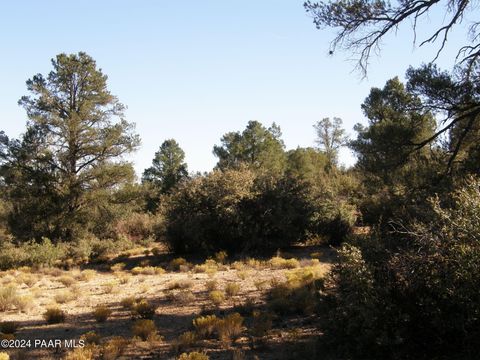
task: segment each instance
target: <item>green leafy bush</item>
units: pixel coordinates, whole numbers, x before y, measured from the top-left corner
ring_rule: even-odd
[[[480,351],[480,303],[479,299],[480,277],[480,181],[471,177],[464,187],[447,197],[444,203],[438,198],[431,200],[432,212],[435,216],[435,221],[401,226],[393,238],[375,236],[360,239],[353,245],[345,245],[339,253],[339,263],[334,267],[324,292],[320,309],[322,328],[325,332],[324,340],[345,356],[377,358],[406,358],[414,354],[416,358],[468,358]]]
[[[304,183],[290,178],[265,178],[248,169],[241,168],[222,171],[216,170],[204,176],[199,176],[183,183],[175,189],[165,204],[166,230],[166,239],[171,249],[177,252],[197,251],[212,253],[220,250],[234,252],[249,249],[270,249],[288,245],[304,238],[309,228],[313,212],[313,204],[309,201]]]

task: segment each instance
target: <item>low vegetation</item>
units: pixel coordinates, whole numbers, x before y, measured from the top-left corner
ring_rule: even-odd
[[[480,147],[478,65],[446,74],[432,65],[408,70],[403,84],[398,77],[388,80],[382,88],[373,88],[361,106],[367,121],[355,127],[357,138],[348,140],[340,118],[325,118],[314,124],[317,148],[286,149],[280,127],[250,120],[244,130],[224,134],[212,150],[218,161],[212,172],[189,174],[183,151],[174,139],[165,140],[139,183],[127,155],[141,144],[132,124],[124,120],[123,106],[107,89],[106,77],[89,55],[82,53],[56,56],[49,76],[36,75],[26,83],[29,95],[19,99],[29,119],[19,139],[11,139],[0,130],[0,338],[12,341],[19,334],[29,339],[41,338],[84,339],[89,345],[66,353],[65,349],[31,349],[25,353],[1,352],[0,358],[48,358],[52,356],[75,359],[158,358],[204,359],[281,358],[290,359],[472,359],[480,352],[480,216]],[[319,23],[337,26],[343,13],[348,22],[360,14],[389,19],[390,5],[355,3],[313,4],[305,3]],[[358,160],[349,170],[339,165],[338,149],[348,145]],[[439,123],[440,114],[448,117]]]

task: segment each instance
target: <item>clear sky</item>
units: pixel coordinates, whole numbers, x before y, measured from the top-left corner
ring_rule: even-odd
[[[418,65],[433,58],[434,48],[413,48],[411,32],[400,32],[387,38],[381,57],[373,58],[368,78],[362,80],[345,53],[328,56],[328,49],[334,32],[317,30],[302,6],[303,0],[167,1],[123,0],[71,1],[0,1],[0,129],[12,137],[18,137],[25,127],[26,117],[24,110],[17,105],[18,98],[27,93],[25,81],[36,73],[47,74],[51,69],[50,59],[59,53],[88,52],[109,77],[108,87],[128,107],[127,120],[135,122],[142,141],[142,148],[132,156],[138,175],[150,164],[154,153],[165,139],[175,138],[185,151],[189,169],[193,171],[209,171],[216,162],[211,150],[225,132],[243,129],[249,120],[258,120],[267,126],[274,122],[281,126],[287,148],[314,145],[314,123],[324,117],[341,117],[349,134],[354,137],[353,124],[365,121],[360,106],[372,86],[382,87],[387,79],[399,75],[401,79],[409,65]],[[454,59],[449,47],[438,62],[446,68],[451,68]],[[440,17],[432,14],[419,31],[428,31]],[[452,34],[449,43],[458,46],[464,34],[457,32]],[[340,160],[347,165],[354,162],[352,155],[343,150]]]

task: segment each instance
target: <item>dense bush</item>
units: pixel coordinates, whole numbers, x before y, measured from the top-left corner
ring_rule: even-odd
[[[200,176],[182,184],[172,193],[166,206],[166,239],[172,249],[179,252],[194,251],[213,252],[219,250],[225,250],[232,252],[255,249],[276,248],[288,245],[303,238],[308,230],[313,212],[313,207],[307,196],[306,188],[302,182],[287,178],[261,178],[249,169],[234,169],[236,170],[215,171],[205,176]]]
[[[454,356],[461,358],[470,358],[480,350],[480,296],[478,290],[480,286],[480,221],[477,216],[480,211],[480,180],[470,179],[465,187],[453,194],[447,208],[438,198],[431,201],[436,220],[430,223],[420,223],[403,226],[392,239],[375,237],[361,240],[357,244],[344,246],[340,253],[340,261],[332,270],[330,286],[325,289],[327,295],[323,296],[321,312],[326,341],[348,356],[376,358],[405,358],[414,353],[417,358],[450,358]]]
[[[354,205],[352,205],[347,202],[334,197],[330,197],[324,200],[320,200],[315,213],[316,220],[314,223],[316,227],[316,232],[326,237],[328,245],[339,246],[352,232],[353,227],[357,219],[357,211]]]
[[[23,243],[19,247],[10,242],[4,242],[0,247],[0,269],[5,269],[22,266],[51,266],[64,258],[67,250],[67,247],[63,244],[53,244],[49,239],[45,238],[40,243],[32,242]]]

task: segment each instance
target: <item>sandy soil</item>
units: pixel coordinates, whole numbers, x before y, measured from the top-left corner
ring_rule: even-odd
[[[228,262],[215,272],[204,273],[182,267],[181,271],[168,271],[168,264],[172,258],[169,254],[143,255],[143,250],[126,259],[116,259],[107,264],[90,265],[80,269],[61,270],[55,269],[27,270],[13,270],[0,273],[0,287],[16,286],[18,294],[29,304],[23,311],[13,308],[0,313],[0,321],[13,321],[20,326],[15,336],[17,340],[58,340],[73,339],[78,341],[83,334],[93,330],[105,341],[116,335],[129,339],[129,344],[119,359],[175,359],[178,355],[173,346],[175,339],[184,332],[193,330],[191,321],[201,314],[214,313],[220,316],[229,312],[248,301],[262,312],[265,304],[265,295],[272,283],[285,282],[287,269],[275,269],[266,265],[254,267],[238,263]],[[295,346],[304,340],[319,335],[314,315],[276,317],[272,330],[260,341],[252,339],[247,330],[232,344],[226,346],[217,340],[201,340],[190,351],[206,352],[211,359],[267,359],[294,358]],[[121,301],[128,297],[145,298],[156,307],[154,320],[161,338],[148,341],[132,340],[131,328],[134,321],[131,312],[122,306]],[[334,258],[334,251],[327,248],[297,246],[280,255],[285,258],[291,257],[299,260],[301,266],[311,265],[312,254],[321,261],[316,266],[323,272],[327,272]],[[36,348],[9,350],[12,359],[63,359],[67,351],[63,345],[55,348]],[[240,283],[240,293],[226,300],[217,308],[208,297],[207,282],[216,280],[218,290],[223,290],[228,283]],[[48,325],[43,316],[46,309],[55,304],[66,312],[66,322]],[[106,305],[113,313],[105,323],[99,323],[94,319],[93,312],[98,305]],[[160,266],[167,269],[166,273],[149,275],[131,273],[138,266]],[[201,264],[203,259],[186,259],[195,264]],[[175,287],[182,287],[185,289],[171,289]]]

